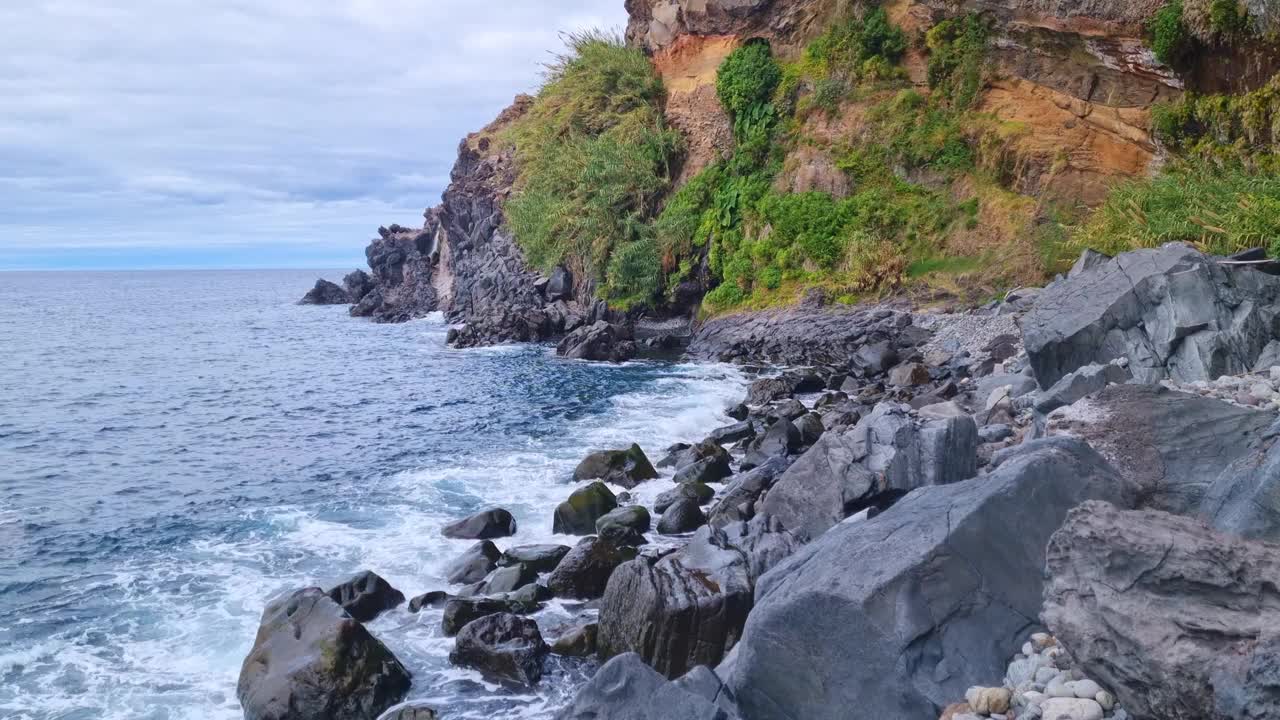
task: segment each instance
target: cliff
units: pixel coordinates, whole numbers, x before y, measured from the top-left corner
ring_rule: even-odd
[[[1280,14],[1264,0],[1240,4],[1233,35],[1223,28],[1219,0],[1122,0],[890,0],[881,7],[902,47],[847,59],[850,32],[863,33],[877,4],[832,0],[627,0],[626,45],[646,54],[665,91],[659,112],[682,142],[640,204],[620,212],[619,228],[641,227],[637,239],[589,238],[591,259],[567,249],[530,263],[527,238],[517,237],[503,209],[531,182],[512,138],[542,100],[522,95],[489,126],[465,139],[441,204],[427,211],[423,229],[385,228],[366,251],[376,288],[352,312],[381,321],[402,321],[437,310],[466,327],[452,338],[459,345],[550,339],[594,323],[693,317],[704,293],[724,286],[703,308],[718,312],[793,302],[814,285],[845,302],[906,290],[918,299],[978,300],[1009,286],[1037,284],[1078,247],[1057,251],[1051,233],[1068,231],[1110,200],[1118,183],[1156,173],[1169,162],[1169,142],[1154,133],[1153,112],[1205,93],[1245,94],[1264,87],[1280,68],[1275,40]],[[744,163],[743,121],[725,109],[716,81],[734,50],[765,40],[781,77],[767,104],[766,160]],[[814,212],[856,216],[832,230],[837,256],[813,255],[803,241],[813,234],[813,216],[786,238],[786,198],[814,192],[833,199]],[[603,303],[606,273],[625,247],[651,275],[625,303]],[[1171,6],[1178,12],[1171,40],[1152,28]],[[867,203],[888,203],[889,221],[861,216]],[[739,180],[757,183],[748,200],[730,185]],[[666,223],[673,207],[690,215]],[[706,229],[710,213],[720,214],[718,226]]]

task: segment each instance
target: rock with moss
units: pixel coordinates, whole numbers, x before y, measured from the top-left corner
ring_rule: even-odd
[[[598,519],[596,523],[596,530],[598,534],[607,534],[609,526],[619,526],[633,530],[639,533],[648,532],[652,526],[652,520],[649,511],[644,506],[634,505],[616,509]]]
[[[547,586],[557,598],[594,599],[602,595],[612,573],[619,565],[635,557],[635,551],[603,538],[589,537],[583,539],[561,562],[547,579]]]
[[[542,660],[549,650],[541,635],[536,621],[509,613],[500,613],[483,617],[467,624],[458,634],[454,649],[450,654],[450,660],[455,664],[475,668],[487,677],[503,683],[524,686],[534,686],[542,677]]]
[[[397,657],[319,588],[306,588],[268,604],[253,647],[242,666],[236,691],[246,720],[373,720],[404,697],[411,685],[411,676]]]
[[[574,479],[579,481],[598,480],[630,489],[645,481],[657,478],[658,474],[654,467],[638,444],[632,444],[629,448],[622,450],[605,450],[592,453],[582,460],[574,472]]]
[[[615,496],[603,482],[595,482],[573,492],[568,499],[556,508],[553,520],[553,531],[558,534],[587,535],[594,533],[597,520],[616,508],[618,504]]]

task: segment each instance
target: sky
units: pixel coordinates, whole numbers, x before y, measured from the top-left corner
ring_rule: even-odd
[[[491,120],[518,92],[536,90],[544,64],[561,45],[560,32],[592,27],[621,28],[625,23],[623,0],[18,0],[0,5],[0,269],[59,269],[364,266],[363,249],[380,224],[421,225],[423,209],[439,201],[461,137]]]

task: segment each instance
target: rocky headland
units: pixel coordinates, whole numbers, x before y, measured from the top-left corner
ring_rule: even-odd
[[[626,262],[599,267],[572,252],[541,263],[546,247],[521,244],[511,203],[535,186],[521,167],[520,123],[543,117],[538,98],[521,96],[488,127],[462,141],[450,186],[421,229],[385,227],[367,249],[370,271],[316,286],[303,302],[352,305],[352,315],[395,323],[442,311],[456,347],[546,341],[567,359],[620,362],[654,350],[743,365],[753,379],[741,403],[725,409],[726,423],[650,459],[639,446],[586,449],[553,519],[565,545],[522,545],[514,519],[500,507],[457,522],[445,534],[476,543],[448,567],[446,587],[415,588],[408,610],[442,609],[441,634],[457,639],[450,660],[512,689],[539,683],[550,654],[598,659],[597,671],[558,719],[845,720],[850,717],[940,720],[1229,720],[1280,717],[1280,650],[1271,616],[1279,605],[1280,277],[1264,236],[1246,234],[1222,252],[1217,216],[1194,217],[1195,242],[1145,242],[1109,254],[1068,244],[1073,258],[1049,274],[1016,267],[1055,206],[1104,217],[1114,201],[1128,224],[1154,225],[1154,209],[1111,197],[1116,180],[1144,177],[1179,157],[1162,119],[1170,106],[1194,115],[1179,132],[1206,124],[1195,96],[1247,94],[1269,114],[1274,95],[1256,95],[1280,68],[1274,40],[1280,17],[1264,3],[894,1],[886,3],[628,0],[627,48],[642,51],[663,83],[662,119],[684,139],[667,177],[667,208],[684,205],[683,191],[740,165],[753,122],[777,151],[765,193],[858,199],[858,183],[956,196],[994,178],[1002,194],[935,238],[953,261],[967,247],[1011,289],[990,300],[995,275],[965,275],[967,282],[904,283],[902,257],[868,269],[865,255],[919,240],[894,219],[872,249],[851,244],[845,265],[807,256],[816,225],[790,248],[769,245],[793,218],[762,199],[755,218],[716,205],[701,218],[714,228],[702,246],[672,245],[654,262],[663,284],[637,299]],[[431,718],[433,709],[402,703],[412,678],[362,623],[407,599],[371,571],[332,589],[307,589],[270,602],[238,687],[246,718]],[[893,58],[892,91],[964,92],[970,170],[889,159],[889,182],[849,142],[874,144],[878,86],[860,85],[823,113],[791,117],[790,133],[727,106],[723,68],[738,49],[767,46],[802,78],[814,68],[815,44],[852,12],[863,42],[879,24],[873,70]],[[573,602],[575,623],[543,628],[539,616],[550,599]],[[757,277],[728,268],[737,243],[751,244]],[[612,251],[633,261],[649,241],[643,233]],[[821,97],[823,84],[800,80],[799,101]],[[1253,191],[1229,196],[1242,209],[1266,205]],[[1233,17],[1253,29],[1228,39],[1220,24]],[[729,181],[735,203],[759,172]],[[959,73],[979,56],[968,92]],[[672,486],[657,496],[637,490],[658,481]],[[1181,35],[1168,36],[1161,20],[1181,22]],[[666,233],[665,209],[650,230]]]

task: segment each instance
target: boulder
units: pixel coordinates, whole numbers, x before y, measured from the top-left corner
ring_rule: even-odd
[[[800,433],[802,445],[808,446],[816,443],[825,431],[823,423],[820,415],[813,412],[808,412],[796,420],[794,424]]]
[[[417,613],[426,608],[443,608],[451,597],[448,592],[440,591],[431,591],[412,598],[409,603],[408,608],[410,613]]]
[[[1252,368],[1265,347],[1280,331],[1280,279],[1245,266],[1227,267],[1186,245],[1171,244],[1158,248],[1125,253],[1049,285],[1038,297],[1021,322],[1025,347],[1040,386],[1048,388],[1079,367],[1126,357],[1134,377],[1140,383],[1152,383],[1167,378],[1184,382],[1216,379],[1225,374],[1241,374]]]
[[[779,377],[763,378],[753,381],[748,388],[747,404],[751,406],[762,406],[777,400],[789,397],[795,391],[796,385],[794,379],[784,376]]]
[[[706,484],[698,483],[680,483],[673,488],[658,495],[654,504],[655,511],[662,514],[677,501],[683,499],[690,499],[694,501],[700,506],[711,502],[715,495],[715,491]]]
[[[314,287],[299,301],[298,305],[336,305],[349,304],[353,302],[347,291],[340,286],[328,280],[318,279]]]
[[[517,532],[517,523],[510,512],[500,507],[482,512],[449,525],[442,530],[444,537],[454,539],[473,539],[477,540],[499,538],[511,536]]]
[[[615,525],[634,530],[638,533],[648,532],[652,526],[652,522],[650,514],[644,506],[635,505],[631,506],[618,508],[599,518],[596,523],[596,534],[606,534],[608,526]]]
[[[1109,385],[1125,383],[1131,379],[1131,375],[1126,368],[1114,363],[1101,364],[1090,364],[1070,373],[1062,378],[1049,389],[1041,392],[1035,397],[1035,411],[1046,414],[1061,407],[1070,405],[1087,396],[1100,391]]]
[[[538,572],[530,566],[522,563],[518,563],[497,569],[484,582],[479,594],[486,596],[495,596],[513,592],[535,582],[538,578]]]
[[[439,716],[433,708],[423,705],[407,705],[395,709],[382,716],[379,720],[438,720]]]
[[[673,478],[675,482],[682,484],[696,484],[717,483],[732,475],[731,458],[727,452],[721,457],[710,457],[699,460],[678,470]]]
[[[634,357],[637,350],[630,331],[622,326],[609,323],[605,320],[601,320],[573,331],[563,338],[557,346],[557,354],[565,358],[595,361],[623,362]]]
[[[639,445],[633,444],[628,449],[599,451],[592,453],[582,460],[574,472],[574,479],[578,481],[593,480],[597,479],[629,489],[634,488],[642,482],[659,477],[657,472]]]
[[[569,552],[547,579],[547,587],[558,598],[593,599],[602,596],[610,576],[617,567],[634,556],[634,552],[607,540],[595,537],[586,537]]]
[[[748,453],[739,464],[743,470],[749,470],[762,465],[771,459],[777,457],[784,457],[798,451],[802,446],[802,437],[800,432],[793,423],[785,419],[779,419],[761,436],[751,443]]]
[[[749,523],[738,523],[719,530],[706,527],[698,530],[683,549],[658,559],[643,556],[620,566],[609,579],[600,607],[599,651],[603,658],[635,651],[656,670],[673,678],[700,664],[715,665],[737,641],[752,604],[756,578],[794,551],[800,543],[789,533],[762,516]]]
[[[539,611],[542,606],[535,602],[528,602],[507,598],[452,598],[445,603],[442,621],[442,632],[447,637],[453,637],[466,625],[477,619],[498,613],[519,614],[529,614]]]
[[[927,367],[920,363],[906,363],[893,368],[888,377],[889,384],[896,387],[910,387],[924,385],[930,383],[930,375]]]
[[[498,566],[505,567],[520,564],[526,565],[538,573],[551,572],[571,549],[568,545],[529,545],[510,548],[501,554],[497,561]]]
[[[1043,619],[1086,675],[1113,692],[1133,718],[1225,720],[1280,717],[1280,604],[1277,600],[1276,578],[1280,578],[1280,546],[1242,540],[1212,530],[1199,521],[1155,511],[1125,511],[1095,501],[1075,509],[1049,543]]]
[[[545,288],[545,296],[549,302],[572,299],[573,294],[573,277],[571,272],[563,266],[557,266],[552,273]]]
[[[657,526],[658,532],[665,535],[676,535],[691,532],[705,524],[707,519],[697,500],[686,498],[681,498],[664,511]]]
[[[809,411],[802,402],[794,398],[789,398],[771,404],[764,408],[763,414],[767,421],[783,419],[795,421]]]
[[[1068,407],[1061,408],[1047,416],[1046,432],[1050,435],[1067,435],[1082,438],[1100,452],[1123,475],[1137,481],[1144,495],[1144,502],[1155,508],[1185,514],[1198,508],[1210,486],[1228,465],[1250,453],[1274,418],[1271,414],[1204,397],[1171,391],[1161,386],[1139,385],[1113,385]]]
[[[845,720],[851,707],[867,718],[936,718],[942,708],[976,684],[1003,676],[1006,661],[1017,652],[1040,609],[1045,543],[1071,508],[1090,498],[1132,504],[1137,491],[1088,446],[1076,440],[1053,439],[1027,443],[987,477],[915,490],[875,518],[838,525],[770,571],[756,585],[755,604],[726,680],[746,718],[791,717],[809,720]]]
[[[971,417],[965,416],[928,421],[918,426],[904,407],[884,402],[848,432],[826,432],[818,442],[791,465],[764,499],[763,509],[800,537],[814,539],[849,515],[865,507],[872,496],[888,490],[909,490],[919,486],[953,483],[973,476],[977,469],[977,428]]]
[[[551,652],[558,655],[572,657],[588,657],[596,654],[598,625],[593,622],[570,628],[562,633],[551,645]]]
[[[754,504],[776,481],[792,463],[792,459],[783,457],[769,460],[760,466],[734,476],[728,480],[724,495],[713,505],[708,513],[709,521],[714,527],[722,527],[729,523],[751,519],[754,515]]]
[[[497,567],[497,562],[501,555],[500,550],[490,540],[482,540],[474,545],[453,561],[445,569],[444,574],[447,581],[451,584],[469,584],[481,581]]]
[[[734,424],[716,429],[710,435],[708,439],[721,445],[730,444],[743,440],[747,440],[753,438],[756,434],[754,423],[744,420]]]
[[[1199,514],[1219,530],[1245,538],[1280,542],[1280,443],[1275,443],[1274,438],[1280,429],[1274,426],[1264,435],[1263,448],[1238,459],[1222,471],[1208,488],[1199,508]]]
[[[360,622],[368,622],[384,611],[395,608],[405,601],[404,595],[392,586],[384,579],[372,571],[364,571],[329,590],[327,596],[342,607],[351,617]]]
[[[594,482],[589,485],[574,491],[567,500],[556,508],[553,519],[553,532],[559,534],[588,535],[594,532],[597,520],[618,507],[617,499],[611,490],[602,482]]]
[[[458,633],[454,650],[450,654],[450,661],[457,665],[471,667],[480,671],[486,676],[502,682],[523,686],[534,686],[542,677],[542,660],[549,650],[540,633],[536,621],[513,614],[500,613],[483,617],[469,623]]]
[[[669,681],[651,668],[635,653],[626,653],[613,658],[600,667],[591,680],[579,690],[573,701],[556,716],[556,720],[735,720],[735,716],[715,704],[714,700],[688,688],[687,684]]]
[[[410,687],[411,675],[389,650],[320,589],[312,588],[294,592],[267,605],[252,649],[242,665],[236,692],[247,720],[372,720],[402,699]]]

